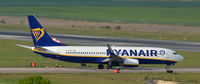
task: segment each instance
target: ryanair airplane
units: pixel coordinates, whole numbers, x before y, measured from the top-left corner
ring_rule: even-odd
[[[140,64],[165,64],[168,66],[173,65],[178,62],[184,59],[183,56],[182,56],[175,51],[168,49],[164,48],[148,47],[128,47],[122,46],[118,47],[110,46],[109,44],[106,46],[69,46],[62,43],[56,39],[49,36],[47,32],[45,30],[33,15],[29,15],[28,18],[29,23],[31,31],[34,47],[27,46],[23,45],[17,45],[19,46],[30,49],[35,53],[41,55],[45,57],[56,59],[63,61],[79,63],[94,63],[99,64],[97,69],[102,69],[104,68],[104,64],[107,64],[107,68],[112,68],[112,66],[135,67],[136,67]]]

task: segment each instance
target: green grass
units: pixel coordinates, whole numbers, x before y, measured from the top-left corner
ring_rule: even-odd
[[[168,7],[175,6],[179,7],[186,6],[199,6],[200,3],[198,1],[184,0],[152,0],[120,0],[89,0],[59,0],[60,1],[54,0],[19,0],[15,1],[11,0],[1,0],[0,2],[0,6],[161,6]]]
[[[66,19],[81,20],[88,21],[107,22],[115,22],[134,23],[140,23],[159,24],[164,24],[179,25],[196,26],[200,26],[200,11],[200,7],[150,7],[140,7],[120,6],[113,6],[109,7],[105,6],[78,6],[63,6],[65,7],[56,6],[50,7],[52,6],[36,6],[38,7],[32,6],[28,6],[26,7],[0,7],[0,15],[22,16],[25,16],[31,14],[36,14],[36,16],[42,17],[57,18]]]
[[[198,84],[200,81],[200,74],[198,73],[193,73],[175,74],[155,73],[135,73],[117,74],[103,74],[85,73],[82,73],[78,74],[0,74],[0,83],[12,84],[16,84],[17,81],[24,78],[24,77],[36,75],[39,75],[50,80],[52,83],[53,84],[134,84],[146,84],[146,81],[149,80],[158,80],[175,81],[179,82],[182,84]]]
[[[180,67],[191,67],[188,65],[193,65],[197,67],[200,67],[200,63],[196,63],[200,58],[200,53],[198,52],[188,52],[178,51],[178,53],[184,56],[184,60],[176,64],[175,67],[177,66]]]
[[[17,46],[15,45],[17,44],[30,45],[31,47],[32,43],[32,42],[23,41],[9,40],[0,39],[0,47],[1,45],[0,52],[0,67],[29,67],[31,62],[36,62],[38,67],[53,67],[57,64],[61,64],[64,67],[80,67],[80,64],[78,63],[73,63],[60,61],[56,60],[52,61],[52,59],[46,58],[43,57],[34,53],[30,50]],[[179,51],[179,53],[185,57],[185,59],[179,63],[176,64],[175,67],[200,67],[200,60],[199,62],[200,56],[200,52],[191,52]],[[157,67],[162,66],[164,67],[166,65],[139,65],[142,67],[152,67],[150,66]],[[97,64],[89,64],[89,67],[97,67]]]

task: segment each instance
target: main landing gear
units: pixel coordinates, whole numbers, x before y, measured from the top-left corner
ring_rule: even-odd
[[[105,68],[109,69],[113,69],[114,64],[112,62],[108,62],[107,65],[107,67]],[[98,67],[98,69],[104,69],[104,65],[103,64],[99,64]],[[117,66],[116,64],[115,66]],[[118,64],[118,66],[119,66],[119,65]]]
[[[104,65],[103,64],[99,64],[98,67],[98,69],[104,69]]]
[[[109,62],[107,65],[107,69],[112,69],[113,64],[111,63],[113,62]]]
[[[98,67],[98,69],[104,69],[104,65],[103,64],[99,64]],[[112,63],[110,63],[107,65],[107,69],[112,69]]]

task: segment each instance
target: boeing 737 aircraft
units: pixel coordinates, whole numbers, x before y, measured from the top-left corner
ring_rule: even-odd
[[[45,57],[56,59],[69,62],[84,63],[94,63],[99,64],[97,69],[103,69],[105,64],[109,65],[106,67],[111,68],[112,68],[112,66],[135,67],[136,67],[140,64],[165,64],[168,66],[173,65],[178,62],[184,59],[183,56],[182,56],[175,51],[168,49],[164,48],[148,47],[128,47],[122,46],[118,47],[110,46],[109,44],[106,46],[69,46],[61,43],[61,42],[53,40],[48,34],[45,30],[33,15],[29,15],[28,18],[29,23],[31,31],[34,47],[27,46],[23,45],[19,45],[19,46],[24,47],[30,49],[35,53],[41,55]]]

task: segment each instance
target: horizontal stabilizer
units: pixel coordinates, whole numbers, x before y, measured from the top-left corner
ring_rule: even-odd
[[[22,47],[29,49],[33,49],[33,47],[24,45],[18,44],[15,45]]]

